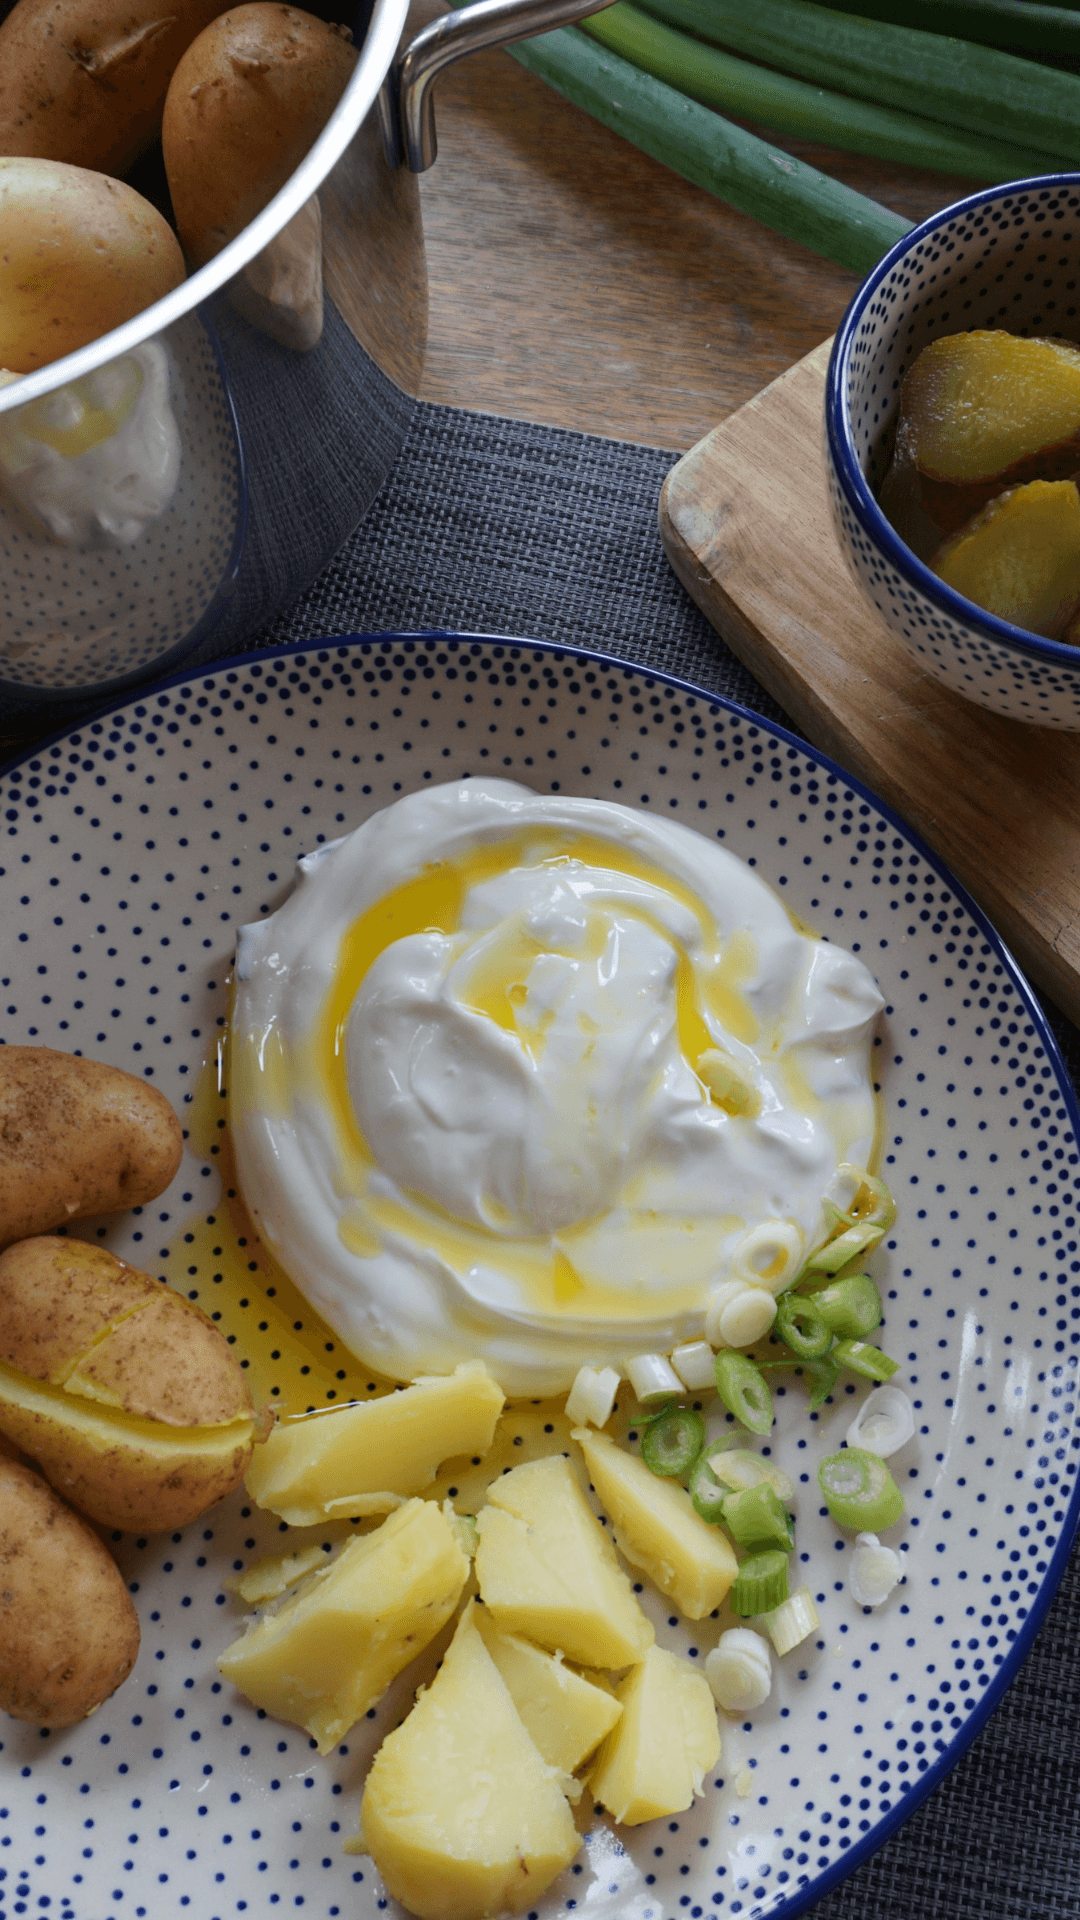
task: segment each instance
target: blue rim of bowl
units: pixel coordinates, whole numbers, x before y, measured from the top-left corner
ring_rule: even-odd
[[[250,513],[250,497],[246,455],[239,417],[220,344],[208,307],[204,304],[194,310],[211,346],[232,435],[236,463],[237,511],[230,553],[214,593],[195,625],[168,649],[156,665],[160,675],[176,667],[209,638],[222,619],[235,592],[246,545]],[[0,679],[0,693],[12,699],[14,712],[23,717],[44,699],[51,704],[86,702],[99,693],[109,699],[125,697],[140,684],[146,668],[136,668],[130,672],[102,683],[54,688]]]
[[[869,804],[902,836],[950,889],[990,945],[1008,975],[1054,1071],[1074,1135],[1080,1141],[1080,1105],[1052,1029],[1026,977],[984,912],[927,843],[875,792],[801,736],[734,700],[671,674],[614,655],[549,641],[507,635],[420,629],[348,634],[263,648],[201,664],[194,672],[173,674],[147,682],[139,698],[149,698],[171,687],[255,665],[269,669],[289,659],[375,649],[470,648],[548,653],[557,662],[579,662],[665,686],[729,713],[746,725],[758,727],[811,759]],[[1059,1538],[1035,1600],[998,1672],[946,1750],[866,1836],[816,1878],[799,1887],[768,1913],[768,1920],[794,1920],[862,1865],[904,1824],[961,1759],[1016,1677],[1057,1592],[1080,1527],[1080,1478],[1078,1474]],[[74,728],[63,729],[0,765],[0,777],[40,755],[53,744],[98,723],[131,701],[131,696],[114,702]]]
[[[851,350],[864,313],[890,272],[905,259],[914,244],[932,238],[948,223],[990,204],[1004,204],[1010,196],[1035,189],[1067,189],[1080,193],[1080,172],[1034,176],[967,196],[929,217],[902,237],[874,267],[852,300],[835,338],[827,370],[825,416],[828,447],[839,484],[862,530],[905,580],[952,619],[1014,650],[1057,665],[1080,669],[1080,647],[1034,635],[984,611],[946,585],[901,540],[879,506],[865,478],[852,445],[846,401],[847,373]]]

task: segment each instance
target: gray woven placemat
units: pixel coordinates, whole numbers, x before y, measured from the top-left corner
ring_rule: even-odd
[[[660,485],[675,456],[663,451],[438,407],[420,408],[401,459],[364,523],[312,586],[257,642],[271,645],[344,633],[433,629],[506,634],[610,651],[733,697],[778,720],[785,717],[713,631],[676,580],[664,557],[655,522]],[[814,1909],[815,1920],[1059,1920],[1080,1915],[1080,1563],[1075,1557],[1050,1614],[1016,1684],[955,1770],[898,1834]],[[1080,1058],[1078,1036],[1059,1016],[1051,1016],[1075,1077]]]

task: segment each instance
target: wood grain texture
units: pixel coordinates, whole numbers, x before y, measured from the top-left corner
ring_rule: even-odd
[[[1035,728],[985,713],[945,688],[919,666],[856,587],[833,531],[824,463],[822,417],[828,341],[712,432],[673,468],[662,493],[660,515],[664,545],[680,579],[727,642],[816,744],[869,784],[919,831],[979,900],[1034,980],[1075,1020],[1080,1019],[1080,735]]]
[[[503,51],[466,58],[439,79],[435,99],[439,147],[437,163],[420,181],[432,305],[423,398],[683,450],[836,328],[859,279],[765,229],[653,161],[565,101]],[[971,182],[785,140],[786,149],[917,221],[971,190]],[[418,22],[445,10],[438,0],[419,0],[412,17]]]

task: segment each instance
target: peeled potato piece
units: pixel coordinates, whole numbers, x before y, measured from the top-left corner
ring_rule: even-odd
[[[114,1561],[91,1527],[62,1503],[44,1481],[30,1469],[0,1456],[0,1710],[40,1727],[61,1728],[77,1724],[112,1694],[130,1673],[139,1650],[138,1617]]]
[[[47,1232],[69,1221],[143,1204],[163,1191],[178,1170],[183,1146],[180,1124],[164,1096],[139,1078],[102,1063],[42,1047],[0,1047],[0,1246]],[[5,162],[0,159],[0,193]]]
[[[1003,493],[967,526],[939,549],[932,562],[934,572],[947,584],[986,611],[1029,632],[1059,639],[1080,603],[1080,496],[1073,481],[1036,481]]]
[[[0,1257],[0,1430],[37,1463],[53,1486],[83,1512],[107,1526],[134,1531],[168,1530],[185,1524],[239,1484],[260,1431],[243,1370],[228,1343],[196,1306],[101,1248],[57,1237],[41,1237],[8,1248]]]

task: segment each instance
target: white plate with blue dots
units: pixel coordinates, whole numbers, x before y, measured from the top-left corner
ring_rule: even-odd
[[[900,820],[805,743],[727,701],[620,661],[517,641],[425,635],[368,637],[266,652],[155,686],[27,756],[0,774],[1,864],[7,909],[0,1038],[85,1052],[154,1080],[189,1124],[188,1154],[172,1189],[143,1213],[79,1227],[213,1308],[218,1239],[226,1231],[220,1161],[194,1119],[225,1018],[235,927],[275,908],[289,889],[295,859],[420,785],[484,772],[672,814],[750,861],[808,924],[862,954],[888,1000],[875,1055],[885,1112],[883,1170],[898,1199],[898,1222],[872,1262],[887,1308],[880,1338],[916,1408],[916,1436],[892,1461],[908,1513],[888,1539],[902,1551],[906,1580],[876,1613],[858,1609],[846,1586],[851,1547],[821,1512],[813,1466],[841,1440],[865,1388],[848,1387],[814,1417],[798,1387],[779,1394],[770,1451],[796,1482],[798,1573],[815,1595],[821,1630],[782,1662],[770,1701],[744,1722],[724,1715],[722,1760],[689,1813],[617,1834],[596,1817],[579,1860],[547,1893],[536,1920],[563,1920],[585,1905],[592,1920],[792,1920],[891,1833],[955,1761],[1015,1674],[1059,1579],[1078,1520],[1076,1391],[1080,1328],[1075,1097],[1036,1001],[979,910]],[[278,1542],[277,1527],[238,1494],[180,1534],[113,1542],[141,1615],[142,1649],[132,1678],[84,1725],[59,1733],[0,1722],[0,1915],[46,1912],[72,1920],[214,1920],[291,1912],[363,1920],[396,1913],[368,1859],[346,1856],[367,1757],[407,1707],[414,1669],[334,1755],[320,1760],[303,1733],[258,1714],[216,1674],[215,1658],[241,1624],[228,1581]],[[661,1643],[700,1661],[719,1630],[712,1620],[689,1627],[646,1592]],[[346,1357],[305,1328],[312,1398],[348,1393]],[[247,1329],[264,1378],[280,1339],[253,1260]]]

